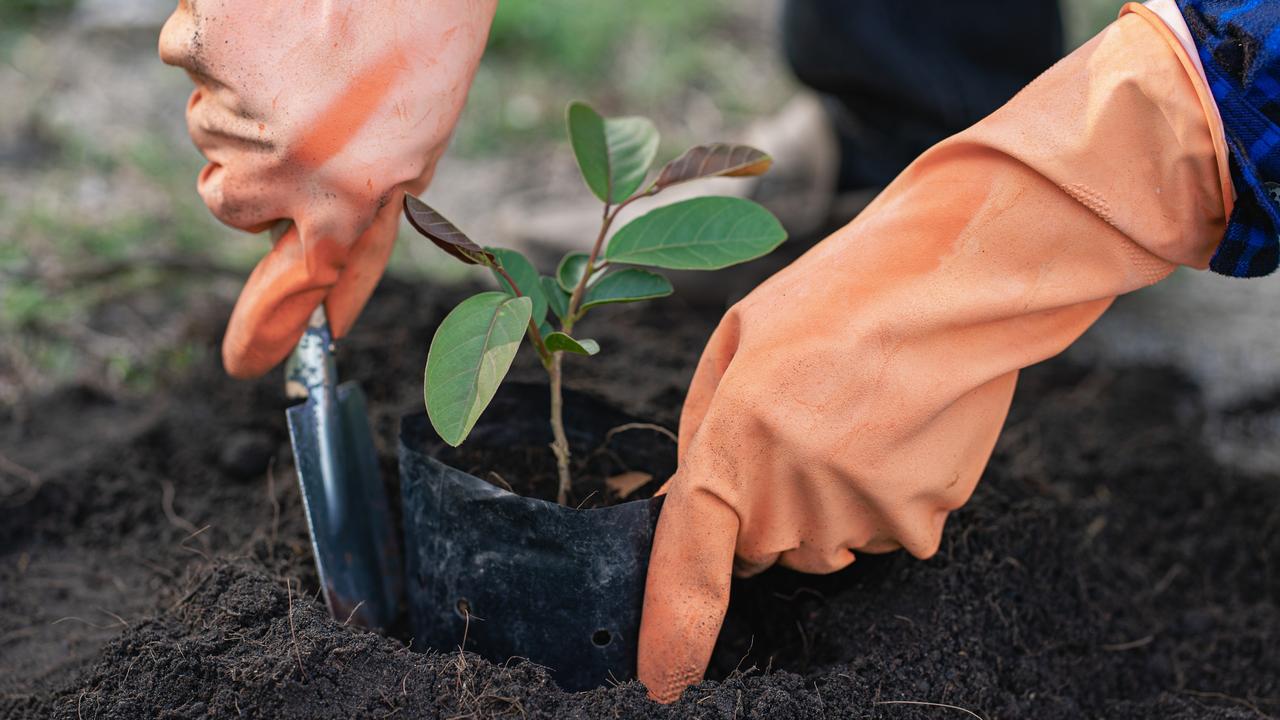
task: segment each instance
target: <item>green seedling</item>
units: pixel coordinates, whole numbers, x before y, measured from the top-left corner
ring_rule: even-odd
[[[673,285],[654,269],[716,270],[761,257],[787,239],[783,227],[767,209],[747,199],[718,196],[697,197],[654,209],[624,225],[610,237],[610,230],[621,209],[639,199],[653,196],[672,186],[701,178],[757,176],[767,171],[772,161],[767,154],[748,146],[722,143],[695,146],[665,165],[651,182],[645,185],[659,145],[659,132],[650,120],[640,117],[605,118],[585,103],[573,102],[566,109],[569,140],[586,186],[603,202],[602,226],[588,252],[570,252],[561,260],[553,276],[541,276],[529,260],[514,250],[479,246],[432,208],[410,195],[405,198],[405,213],[414,228],[459,261],[489,268],[501,289],[467,298],[447,315],[434,335],[427,357],[424,394],[430,421],[443,440],[454,447],[463,442],[495,394],[526,336],[549,374],[553,455],[557,458],[560,504],[568,502],[571,451],[564,432],[562,390],[564,353],[591,357],[601,350],[595,341],[575,335],[575,329],[592,309],[608,304],[637,302],[671,295]]]

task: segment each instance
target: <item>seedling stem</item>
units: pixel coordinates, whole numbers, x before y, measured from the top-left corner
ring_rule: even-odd
[[[499,280],[502,292],[482,293],[466,300],[445,318],[435,335],[428,356],[424,394],[432,424],[448,444],[457,445],[466,438],[511,365],[523,334],[528,336],[549,376],[551,425],[558,478],[557,500],[567,506],[572,483],[571,452],[564,425],[563,390],[564,352],[593,356],[599,349],[594,340],[576,339],[571,334],[591,308],[604,304],[646,301],[671,294],[671,283],[650,268],[713,270],[754,259],[774,249],[787,236],[774,216],[752,201],[731,197],[699,197],[654,209],[625,225],[609,240],[612,225],[627,205],[683,182],[713,176],[743,177],[764,174],[771,162],[766,154],[744,145],[716,144],[696,146],[663,167],[657,178],[645,186],[646,177],[658,148],[658,131],[643,117],[605,118],[583,103],[571,103],[567,112],[570,141],[587,187],[603,202],[600,230],[588,254],[571,253],[562,260],[553,277],[541,276],[527,259],[512,250],[480,247],[430,207],[413,197],[405,197],[405,211],[413,227],[463,263],[487,266]],[[548,309],[561,325],[556,332],[547,318]]]

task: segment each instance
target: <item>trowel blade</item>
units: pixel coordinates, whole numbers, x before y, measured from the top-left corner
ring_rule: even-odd
[[[331,415],[326,419],[324,398],[315,392],[304,402],[287,410],[289,430],[315,556],[326,602],[334,619],[380,630],[388,628],[399,615],[402,581],[401,556],[369,426],[364,394],[355,383],[345,383],[336,389],[336,406],[329,404]]]

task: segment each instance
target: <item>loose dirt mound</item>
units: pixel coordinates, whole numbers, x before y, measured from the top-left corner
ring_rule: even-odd
[[[972,503],[951,517],[939,556],[922,563],[899,554],[863,558],[847,571],[819,579],[778,570],[735,585],[733,606],[713,662],[713,677],[667,709],[648,702],[636,682],[574,695],[558,690],[542,669],[515,660],[498,666],[471,655],[410,652],[402,642],[362,632],[329,619],[320,604],[287,444],[277,376],[249,384],[226,381],[216,363],[216,341],[227,308],[214,308],[190,330],[209,345],[208,356],[151,398],[118,398],[76,387],[0,418],[0,454],[33,473],[5,471],[0,497],[0,717],[63,718],[220,717],[779,717],[963,718],[963,707],[985,718],[1255,718],[1280,710],[1280,478],[1245,478],[1212,463],[1199,440],[1204,419],[1196,390],[1174,372],[1157,368],[1089,369],[1054,362],[1026,373],[996,457]],[[685,308],[675,299],[592,323],[605,354],[569,365],[571,385],[608,395],[632,413],[674,426],[683,387],[718,313]],[[395,419],[420,403],[421,368],[431,330],[453,300],[388,282],[344,350],[340,367],[367,389],[387,477],[393,477]],[[526,356],[516,375],[535,380],[540,369]]]

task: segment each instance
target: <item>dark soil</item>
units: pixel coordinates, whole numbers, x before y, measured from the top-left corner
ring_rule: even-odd
[[[676,444],[674,430],[617,411],[607,400],[584,393],[567,391],[563,395],[565,432],[572,453],[570,462],[572,483],[567,506],[589,509],[612,506],[620,502],[652,497],[676,467]],[[550,408],[549,387],[546,383],[523,383],[505,382],[463,445],[453,448],[434,436],[428,437],[424,449],[442,462],[522,496],[556,502],[559,483],[557,461],[549,446],[554,438],[548,422]],[[619,493],[608,481],[627,473],[637,473],[649,478],[644,484]]]
[[[1280,714],[1280,477],[1245,477],[1215,464],[1199,439],[1205,419],[1197,390],[1176,373],[1162,368],[1083,368],[1056,361],[1026,372],[993,464],[970,505],[952,515],[940,554],[924,563],[899,554],[863,558],[847,571],[823,578],[778,571],[735,584],[733,605],[708,680],[671,707],[652,705],[637,682],[573,695],[557,689],[543,669],[518,661],[495,665],[470,654],[409,652],[407,645],[329,620],[318,591],[285,432],[279,374],[247,384],[223,378],[215,349],[228,308],[211,306],[189,329],[209,350],[190,370],[147,397],[118,397],[81,385],[0,414],[0,718],[696,717],[967,718],[966,710],[985,718],[1256,718]],[[569,362],[570,385],[612,398],[627,412],[674,428],[683,388],[718,312],[690,309],[674,298],[643,309],[622,308],[590,328],[605,350],[599,358]],[[339,366],[366,389],[386,476],[394,479],[396,419],[421,405],[421,366],[432,329],[459,294],[444,297],[388,281],[344,349]],[[542,368],[523,355],[515,376],[537,381]]]

